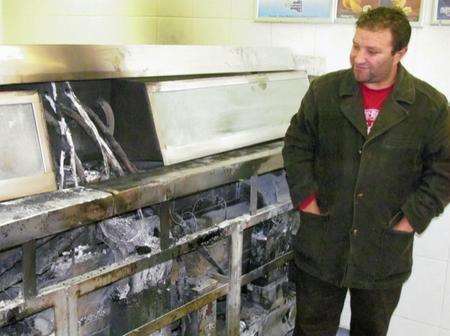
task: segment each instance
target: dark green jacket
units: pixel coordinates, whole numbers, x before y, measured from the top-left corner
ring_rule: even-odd
[[[394,91],[387,99],[369,135],[367,133],[360,90],[351,70],[339,71],[322,76],[313,81],[303,100],[299,111],[292,119],[286,134],[283,155],[292,201],[295,208],[306,197],[317,191],[317,199],[323,215],[300,214],[301,223],[294,246],[296,265],[311,274],[336,285],[357,288],[387,288],[400,285],[410,276],[414,234],[402,233],[391,230],[404,213],[417,233],[422,233],[433,218],[441,213],[450,200],[450,121],[446,97],[426,83],[412,76],[400,65]]]

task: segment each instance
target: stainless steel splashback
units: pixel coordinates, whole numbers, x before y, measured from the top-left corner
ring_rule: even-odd
[[[200,46],[162,45],[133,45],[119,46],[97,45],[40,45],[14,46],[2,45],[0,49],[0,85],[11,84],[73,80],[160,76],[175,76],[220,73],[231,73],[288,70],[294,69],[294,62],[290,50],[286,48],[256,47]]]

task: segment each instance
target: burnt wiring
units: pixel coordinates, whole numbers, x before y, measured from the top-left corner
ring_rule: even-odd
[[[60,179],[59,188],[61,191],[64,187],[65,176],[64,173],[64,163],[66,156],[66,152],[70,153],[70,164],[73,178],[76,188],[79,184],[78,176],[81,174],[77,174],[77,168],[76,161],[77,156],[75,152],[75,149],[71,132],[67,125],[66,121],[58,109],[56,103],[58,96],[55,83],[51,83],[52,87],[52,97],[48,93],[44,95],[45,98],[48,102],[57,118],[56,120],[59,127],[59,131],[61,136],[62,147],[60,152],[59,161],[59,173]]]
[[[169,210],[170,219],[174,225],[173,230],[175,238],[179,239],[185,235],[197,232],[199,228],[198,221],[199,216],[210,211],[219,210],[224,210],[224,216],[223,220],[227,220],[227,202],[223,197],[217,196],[213,204],[206,206],[201,206],[201,204],[209,203],[211,201],[205,197],[198,198],[191,207],[185,209],[179,213],[175,211],[175,202],[172,202],[172,205]],[[220,274],[225,275],[226,271],[211,255],[206,246],[199,246],[196,252],[201,256]],[[214,239],[209,241],[206,245],[209,245],[213,243]]]
[[[205,206],[201,206],[202,203],[208,203],[211,201],[205,197],[201,197],[197,199],[191,207],[178,212],[175,209],[175,200],[172,204],[169,210],[169,215],[172,222],[180,230],[179,234],[174,238],[178,239],[185,235],[194,233],[198,231],[198,219],[201,215],[206,213],[210,211],[219,210],[223,210],[224,214],[223,220],[227,220],[227,212],[228,206],[226,201],[223,197],[217,196],[215,200],[211,205]]]
[[[100,176],[101,180],[109,179],[112,171],[117,176],[122,176],[128,173],[134,173],[138,171],[134,165],[130,161],[120,145],[115,139],[113,135],[114,129],[114,114],[112,109],[108,102],[102,98],[98,98],[96,102],[97,109],[103,112],[106,121],[106,125],[94,110],[81,102],[74,90],[69,82],[61,83],[58,88],[53,81],[51,84],[51,93],[45,92],[43,95],[44,100],[48,103],[49,107],[45,112],[47,122],[51,126],[55,128],[60,135],[60,141],[56,161],[59,168],[59,188],[62,189],[68,184],[68,176],[66,176],[64,163],[68,160],[70,161],[69,167],[75,186],[87,183],[87,174],[79,157],[76,152],[70,128],[66,122],[66,118],[73,120],[89,137],[97,146],[102,158],[102,164],[103,170]]]

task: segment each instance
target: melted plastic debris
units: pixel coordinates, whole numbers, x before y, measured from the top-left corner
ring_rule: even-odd
[[[85,170],[85,176],[87,183],[91,183],[98,182],[101,180],[102,176],[101,172],[97,170]]]
[[[160,225],[159,217],[151,213],[147,216],[137,220],[134,215],[129,215],[113,218],[100,222],[98,226],[102,232],[105,242],[111,249],[114,255],[116,261],[122,260],[128,256],[137,253],[138,250],[146,249],[152,253],[156,253],[160,251],[160,238],[153,236],[155,231]],[[147,270],[140,272],[132,277],[130,285],[132,293],[137,293],[150,286],[154,286],[164,283],[170,271],[172,262],[168,262],[157,265]]]

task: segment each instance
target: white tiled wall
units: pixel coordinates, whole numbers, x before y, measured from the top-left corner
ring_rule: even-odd
[[[409,280],[405,283],[400,301],[395,314],[401,317],[416,321],[425,323],[436,326],[440,325],[442,312],[447,269],[447,262],[440,261],[421,257],[415,257],[414,260],[413,272]]]
[[[152,44],[156,43],[169,44],[197,44],[271,46],[286,46],[292,48],[296,53],[319,57],[326,59],[326,71],[340,69],[348,66],[348,54],[353,33],[353,24],[261,23],[254,22],[255,0],[91,0],[87,1],[71,0],[0,0],[1,5],[0,37],[4,44],[31,44],[35,43],[50,44],[84,44],[88,43],[107,44]],[[430,26],[432,0],[423,0],[424,6],[424,26],[414,28],[409,52],[404,62],[411,71],[436,86],[450,97],[450,68],[447,63],[450,58],[450,26]],[[427,64],[433,64],[433,72]]]
[[[445,289],[441,319],[440,325],[444,328],[450,330],[450,261],[447,265],[447,269],[445,283]]]
[[[388,336],[439,336],[440,330],[438,327],[434,326],[397,316],[394,316],[391,321],[391,323],[389,331]]]
[[[93,44],[199,44],[263,46],[289,46],[295,53],[325,58],[326,62],[325,71],[337,70],[348,66],[348,55],[353,34],[353,24],[325,23],[321,24],[293,23],[258,23],[254,21],[255,0],[53,0],[0,0],[1,5],[0,36],[3,44]],[[433,0],[422,0],[424,5],[423,26],[414,28],[410,49],[404,61],[405,65],[415,74],[428,81],[450,97],[450,67],[448,63],[450,56],[450,26],[430,26]]]
[[[414,256],[422,257],[445,261],[449,260],[449,256],[450,226],[448,219],[450,218],[450,210],[447,210],[443,216],[436,218],[428,228],[420,237],[420,239],[415,239]]]

